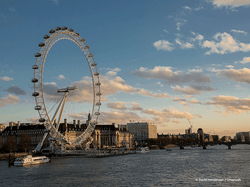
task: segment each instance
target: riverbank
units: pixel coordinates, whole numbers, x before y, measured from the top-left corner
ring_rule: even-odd
[[[3,153],[5,154],[0,154],[0,160],[9,160],[9,156],[12,158],[21,157],[23,157],[29,154],[27,153]]]

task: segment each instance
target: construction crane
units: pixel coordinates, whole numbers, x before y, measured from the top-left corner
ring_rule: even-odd
[[[214,130],[211,130],[207,133],[212,134],[212,132],[214,136],[216,134]]]
[[[191,123],[189,119],[187,119],[190,125],[191,130],[193,126]]]

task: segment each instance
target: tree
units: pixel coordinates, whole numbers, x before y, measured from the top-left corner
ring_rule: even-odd
[[[16,141],[14,136],[9,136],[7,139],[6,144],[5,145],[7,150],[8,150],[11,154],[13,150],[14,151],[16,149],[17,145]]]
[[[20,137],[20,148],[26,152],[26,151],[30,149],[31,145],[31,138],[29,134],[25,133],[23,133]]]

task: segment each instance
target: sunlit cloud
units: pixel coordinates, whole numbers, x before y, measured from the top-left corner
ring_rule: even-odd
[[[218,108],[224,108],[224,114],[233,113],[239,115],[243,112],[245,112],[250,111],[250,99],[247,98],[243,99],[239,99],[238,97],[232,96],[225,96],[221,95],[219,96],[213,96],[211,99],[212,101],[205,103],[208,105],[213,105],[217,107]]]
[[[246,35],[247,33],[247,32],[239,30],[232,29],[231,32],[239,33],[242,34]]]
[[[242,43],[236,40],[229,34],[225,32],[223,33],[218,33],[215,35],[214,36],[215,41],[207,41],[209,40],[204,41],[203,45],[201,46],[204,48],[210,48],[210,51],[206,52],[205,54],[209,54],[208,55],[212,53],[223,54],[237,52],[239,51],[248,52],[250,51],[250,44],[248,44]]]
[[[173,123],[179,124],[181,122],[175,119],[173,119],[172,122]]]
[[[194,48],[194,45],[188,42],[184,42],[182,41],[178,38],[177,37],[175,41],[179,46],[180,44],[181,49],[187,49]]]
[[[0,77],[0,80],[7,81],[11,81],[15,79],[5,76],[4,77]]]
[[[6,97],[2,97],[0,100],[0,107],[4,107],[6,105],[12,104],[16,104],[20,101],[19,98],[19,97],[11,95],[12,94],[8,94],[8,96]]]
[[[26,120],[32,123],[38,123],[39,122],[39,118],[38,117],[35,117],[31,118],[27,118]]]
[[[118,101],[120,102],[111,102],[106,104],[107,106],[108,107],[113,109],[122,110],[126,110],[127,108],[125,105],[127,104],[124,102]]]
[[[204,91],[208,92],[213,91],[214,91],[216,90],[210,87],[212,86],[193,86],[195,85],[191,86],[184,86],[184,88],[181,88],[178,84],[177,86],[173,87],[175,86],[171,86],[171,87],[175,92],[183,94],[192,95],[203,94]]]
[[[64,75],[60,75],[59,74],[58,79],[61,80],[65,79]]]
[[[189,112],[185,112],[179,111],[176,109],[172,107],[171,108],[170,106],[171,110],[163,109],[162,112],[161,112],[157,110],[149,109],[143,110],[143,113],[150,115],[158,116],[166,118],[173,118],[182,119],[186,118],[190,120],[195,118],[194,115],[190,114]]]
[[[173,44],[166,40],[161,40],[154,42],[154,48],[155,46],[157,50],[172,51],[174,48]]]
[[[83,120],[84,121],[88,119],[87,115],[88,116],[89,115],[85,112],[80,112],[82,113],[77,113],[71,114],[73,113],[68,113],[68,116],[73,119],[76,120]]]
[[[250,57],[244,57],[242,61],[235,61],[235,63],[238,63],[245,64],[250,62]]]
[[[183,6],[184,9],[189,10],[193,10],[191,8],[187,6]]]
[[[131,103],[132,107],[133,108],[129,108],[129,110],[134,111],[141,111],[144,109],[137,103],[133,102]]]
[[[186,73],[182,71],[177,71],[173,72],[170,67],[159,66],[155,66],[154,69],[150,69],[142,67],[138,70],[131,72],[131,74],[136,75],[142,78],[155,79],[162,79],[166,81],[166,84],[177,84],[194,82],[195,83],[207,83],[212,82],[211,79],[200,72],[190,72]]]
[[[180,27],[184,25],[187,21],[187,20],[181,18],[177,18],[175,19],[176,23],[176,27],[177,26],[176,30],[180,31]]]
[[[240,82],[248,84],[250,84],[250,69],[246,68],[242,68],[244,69],[235,70],[237,69],[225,69],[218,71],[217,75],[223,77],[225,77],[236,82]]]
[[[244,6],[250,6],[250,1],[248,0],[211,0],[207,2],[211,2],[216,8],[220,8],[224,7],[228,8],[233,9],[237,7]]]
[[[130,120],[135,121],[140,121],[141,118],[137,114],[133,112],[118,111],[110,110],[112,111],[105,112],[101,112],[100,117],[99,119],[100,123],[104,123],[108,124],[113,123],[125,124],[129,122]]]

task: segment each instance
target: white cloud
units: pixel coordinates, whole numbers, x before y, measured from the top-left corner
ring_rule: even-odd
[[[226,115],[229,113],[233,113],[239,115],[243,112],[245,112],[250,111],[250,99],[247,98],[243,99],[239,99],[238,97],[230,96],[225,96],[222,95],[218,96],[214,96],[210,99],[213,101],[207,102],[208,105],[213,105],[217,107],[218,108],[222,108],[226,109],[222,112],[225,116]]]
[[[176,109],[172,107],[171,108],[170,106],[171,110],[163,109],[162,112],[155,110],[151,109],[143,110],[143,114],[144,113],[151,115],[158,116],[165,118],[174,118],[181,119],[185,118],[190,119],[190,120],[195,118],[194,115],[193,115],[188,112],[183,112],[179,111]]]
[[[202,72],[204,71],[200,68],[201,69],[188,69],[189,72]]]
[[[159,66],[155,66],[154,69],[150,69],[142,67],[138,70],[131,72],[131,74],[136,75],[142,78],[157,79],[161,79],[166,80],[166,83],[169,84],[173,84],[188,83],[192,82],[199,83],[207,83],[212,82],[210,78],[209,77],[204,75],[200,72],[191,72],[185,73],[182,71],[177,71],[173,72],[171,69],[171,67]]]
[[[101,112],[99,120],[100,123],[108,123],[108,124],[112,123],[116,123],[123,124],[129,122],[130,120],[139,121],[141,119],[136,113],[132,112],[116,111],[112,110],[108,112]]]
[[[237,91],[238,90],[246,90],[246,88],[241,86],[242,85],[235,85]]]
[[[135,111],[140,111],[144,109],[141,107],[140,106],[138,103],[133,102],[131,103],[132,107],[133,108],[129,108],[130,110]]]
[[[120,110],[125,110],[128,108],[125,106],[126,104],[127,103],[123,102],[118,101],[120,102],[115,102],[107,103],[107,106],[110,108]]]
[[[233,69],[227,69],[221,70],[216,74],[219,76],[223,76],[236,82],[242,82],[248,84],[250,84],[250,69],[246,68],[241,69],[237,70]]]
[[[174,91],[178,93],[190,95],[203,94],[203,91],[207,91],[208,92],[216,90],[214,89],[209,86],[184,86],[184,88],[181,88],[178,84],[176,87],[172,86],[171,87]]]
[[[158,98],[171,98],[173,97],[165,93],[158,93],[156,94],[152,94],[153,97]]]
[[[193,9],[196,11],[200,11],[199,10],[203,9],[203,6],[201,6]]]
[[[250,6],[250,0],[212,0],[209,2],[212,2],[215,7],[220,8],[224,7],[228,8],[233,9],[237,7],[244,6]]]
[[[225,32],[223,33],[217,33],[214,37],[214,39],[217,41],[207,41],[209,40],[204,41],[203,45],[201,46],[204,48],[208,48],[212,49],[204,54],[207,54],[215,53],[220,54],[225,54],[229,52],[231,53],[241,51],[245,52],[249,52],[250,50],[250,44],[241,43],[237,41],[229,34]]]
[[[0,80],[7,81],[11,81],[15,79],[5,76],[4,77],[0,77]]]
[[[80,112],[82,113],[74,113],[76,114],[68,113],[68,115],[69,117],[75,120],[83,120],[84,121],[88,119],[87,115],[88,116],[89,115],[85,112]]]
[[[117,72],[115,71],[108,71],[106,74],[106,75],[111,76],[116,76],[117,74]]]
[[[229,68],[233,68],[235,67],[231,65],[227,65],[225,67]]]
[[[27,118],[26,120],[32,123],[38,123],[39,122],[39,118],[38,117],[35,117],[31,118]]]
[[[166,33],[169,33],[166,29],[162,30]]]
[[[201,102],[195,99],[193,99],[188,102],[191,104],[201,104]]]
[[[19,98],[19,97],[11,95],[12,94],[8,94],[8,96],[6,97],[2,97],[0,100],[0,107],[3,107],[8,104],[16,104],[20,101]]]
[[[173,44],[169,42],[166,40],[160,40],[153,43],[155,44],[153,44],[157,49],[158,50],[172,51],[174,49]]]
[[[173,119],[172,122],[178,124],[181,122],[175,119]]]
[[[157,82],[157,84],[161,86],[162,87],[164,86],[160,83],[162,82]]]
[[[177,26],[176,30],[180,31],[180,27],[186,23],[188,21],[186,20],[181,18],[177,18],[175,19],[176,23],[176,27]]]
[[[232,29],[231,32],[240,33],[246,35],[247,33],[247,32],[239,30]]]
[[[244,57],[242,61],[235,61],[235,63],[238,63],[245,64],[250,62],[250,57]]]
[[[179,46],[180,44],[181,49],[187,49],[194,48],[194,45],[188,42],[185,43],[178,38],[177,37],[175,41]]]
[[[123,92],[133,94],[138,94],[157,98],[172,97],[166,94],[154,94],[147,90],[140,88],[136,88],[131,86],[127,84],[125,80],[118,76],[110,76],[106,74],[104,75],[100,75],[101,91],[102,95],[101,100],[104,101],[108,101],[107,96],[116,94],[120,92]],[[67,100],[69,102],[87,102],[92,103],[93,101],[93,86],[92,79],[89,77],[83,77],[81,81],[72,82],[70,86],[77,86],[77,89],[69,92]],[[55,100],[54,96],[59,96],[62,94],[57,92],[58,88],[56,83],[54,82],[50,82],[52,83],[44,83],[43,88],[45,95],[46,99]]]
[[[183,6],[183,8],[189,10],[193,10],[191,8],[187,6]]]
[[[191,31],[191,32],[194,36],[194,38],[191,38],[190,41],[194,42],[198,41],[199,45],[201,45],[201,42],[204,38],[201,34],[197,33]]]
[[[62,75],[59,75],[58,78],[60,80],[62,80],[66,78]]]
[[[14,8],[10,7],[9,9],[11,12],[15,12],[16,10]]]
[[[122,70],[119,68],[113,68],[115,69],[109,68],[100,68],[100,70],[105,70],[118,72]]]

